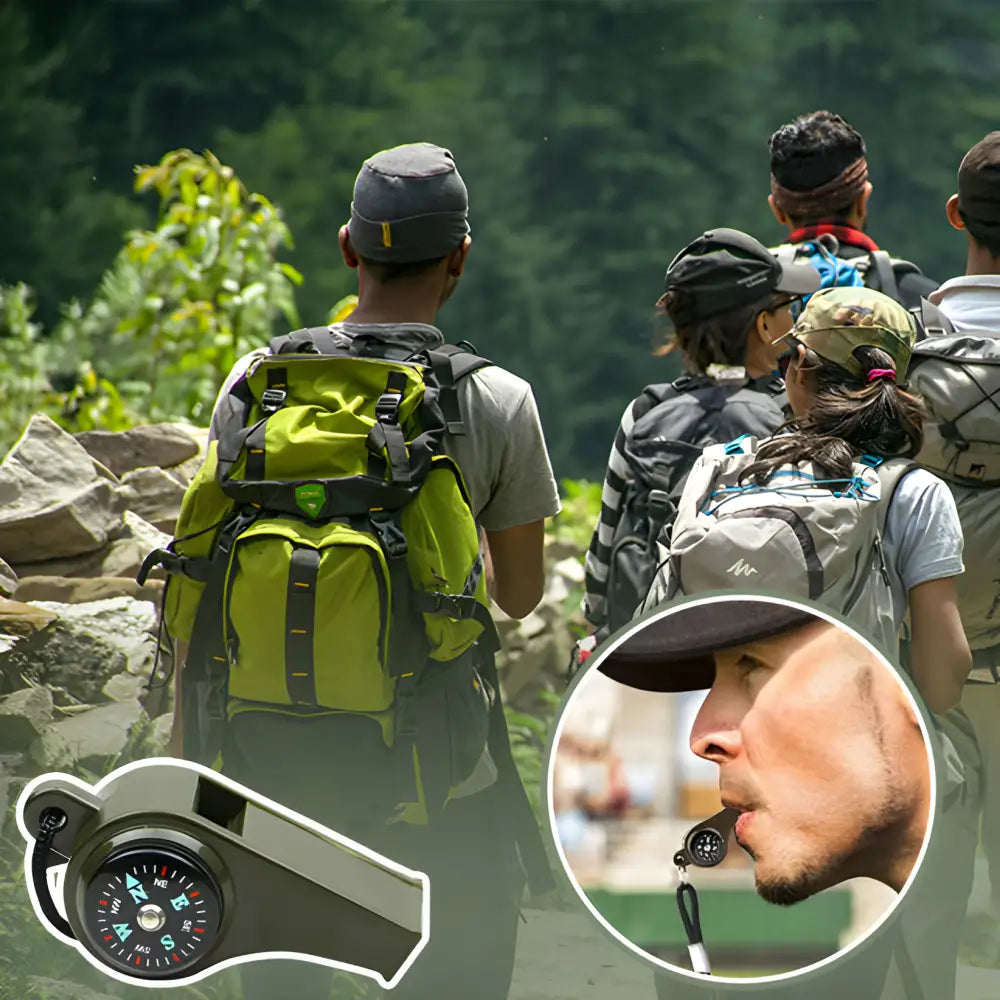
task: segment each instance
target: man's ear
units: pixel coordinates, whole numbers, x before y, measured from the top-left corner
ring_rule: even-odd
[[[772,314],[765,310],[761,310],[754,319],[753,329],[757,336],[769,348],[772,342],[772,338],[769,333],[769,327],[768,320]]]
[[[785,211],[778,206],[773,195],[768,195],[768,203],[775,217],[780,224],[789,228],[793,228],[793,223]]]
[[[867,215],[867,208],[869,200],[873,190],[873,184],[869,181],[865,181],[862,192],[855,200],[851,207],[850,216],[859,228],[863,228]]]
[[[460,246],[449,256],[447,268],[449,274],[455,277],[459,277],[462,274],[471,244],[471,236],[467,235]]]
[[[349,234],[348,227],[345,223],[340,229],[338,233],[338,240],[345,264],[352,269],[357,269],[359,265],[359,259],[351,244]]]
[[[962,230],[966,229],[966,225],[959,212],[958,207],[958,196],[956,192],[949,198],[946,204],[946,216],[951,226],[957,230]]]

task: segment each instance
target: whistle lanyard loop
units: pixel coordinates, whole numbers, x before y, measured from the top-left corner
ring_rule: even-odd
[[[705,975],[711,975],[711,970],[706,948],[703,943],[698,900],[696,890],[689,880],[685,868],[678,867],[680,882],[676,894],[678,908],[688,941],[688,949],[693,971]]]

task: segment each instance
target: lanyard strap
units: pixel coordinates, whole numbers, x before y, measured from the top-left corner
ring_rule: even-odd
[[[696,890],[688,879],[685,867],[678,866],[680,882],[676,894],[678,908],[688,941],[688,950],[694,972],[710,976],[711,972],[707,951],[703,943],[698,900]]]

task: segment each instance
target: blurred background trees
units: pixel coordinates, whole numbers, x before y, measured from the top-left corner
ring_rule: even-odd
[[[235,0],[212,5],[186,0],[10,0],[0,8],[0,282],[5,284],[0,379],[22,392],[41,364],[59,372],[52,389],[68,421],[124,420],[148,399],[149,416],[206,416],[215,373],[259,331],[321,321],[354,284],[339,258],[335,233],[348,216],[352,182],[363,159],[380,148],[423,138],[452,148],[470,190],[474,250],[459,292],[441,313],[440,326],[533,382],[559,477],[600,476],[618,416],[641,385],[673,375],[676,362],[649,359],[652,310],[667,262],[683,244],[710,226],[733,225],[774,243],[783,235],[768,211],[767,136],[796,114],[825,106],[846,116],[867,138],[872,179],[871,233],[887,250],[913,259],[939,281],[962,270],[965,244],[943,218],[963,151],[1000,122],[1000,12],[995,3],[964,0],[801,3],[790,0]],[[258,238],[255,277],[212,273],[202,232],[165,237],[158,199],[134,194],[134,164],[157,164],[170,150],[210,150],[246,184],[239,197],[249,215],[275,207]],[[204,286],[188,312],[156,283],[191,264]],[[20,428],[0,413],[0,444],[9,445]],[[34,333],[9,325],[34,302]],[[156,235],[155,269],[135,255]],[[187,379],[184,356],[193,352],[199,377]]]

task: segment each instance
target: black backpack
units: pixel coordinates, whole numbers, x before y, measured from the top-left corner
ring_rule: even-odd
[[[691,467],[707,445],[728,441],[745,434],[768,438],[784,420],[786,399],[783,380],[773,375],[738,383],[715,382],[707,377],[682,376],[673,382],[648,386],[639,397],[635,423],[624,445],[624,456],[632,475],[622,499],[619,518],[611,544],[606,595],[606,635],[629,622],[647,594],[659,562],[657,540],[673,521],[676,505]]]

